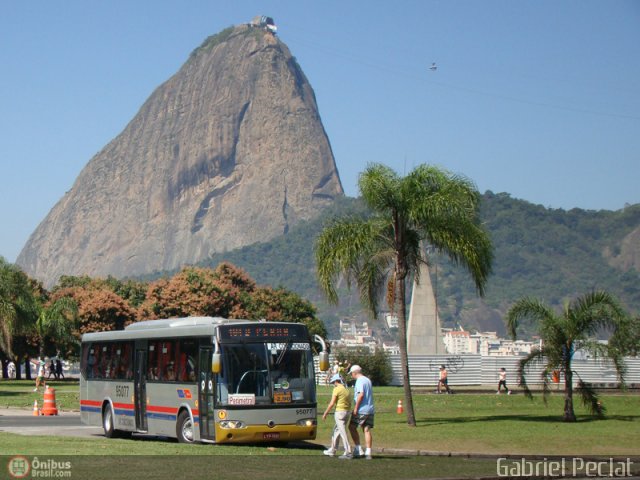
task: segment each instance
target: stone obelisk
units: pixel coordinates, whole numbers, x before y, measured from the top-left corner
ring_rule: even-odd
[[[409,355],[434,355],[446,353],[441,331],[441,327],[437,309],[437,304],[427,264],[420,264],[419,283],[414,279],[407,329],[407,337],[408,341],[407,350]]]

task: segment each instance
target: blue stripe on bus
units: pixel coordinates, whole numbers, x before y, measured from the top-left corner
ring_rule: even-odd
[[[176,415],[167,414],[161,413],[147,412],[147,418],[150,419],[167,420],[172,421],[176,421],[177,417]]]
[[[115,409],[115,412],[113,412],[117,415],[134,416],[135,416],[135,412],[132,410],[119,409]]]
[[[166,414],[161,413],[147,412],[147,418],[161,420],[176,421],[177,417],[176,415]],[[80,410],[84,412],[101,413],[101,407],[80,406]],[[133,410],[117,409],[115,411],[115,415],[135,416],[135,412]],[[193,416],[194,423],[199,423],[199,416]]]
[[[101,412],[101,408],[99,407],[93,407],[85,406],[81,406],[80,409],[81,411],[88,412],[100,413]]]

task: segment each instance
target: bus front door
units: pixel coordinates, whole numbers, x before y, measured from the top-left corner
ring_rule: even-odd
[[[199,351],[199,413],[200,435],[201,439],[215,440],[214,396],[215,390],[214,378],[211,369],[211,361],[213,351],[211,347],[201,347]]]
[[[147,431],[146,400],[146,372],[147,368],[146,363],[147,354],[146,350],[140,349],[136,349],[136,365],[134,382],[135,384],[134,388],[135,396],[134,400],[135,414],[136,429],[140,431]]]

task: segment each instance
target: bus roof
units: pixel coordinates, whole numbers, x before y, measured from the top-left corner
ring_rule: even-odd
[[[197,336],[213,336],[215,333],[215,328],[220,325],[236,325],[262,323],[277,324],[289,324],[286,322],[267,322],[263,320],[229,319],[218,317],[186,317],[166,319],[141,321],[131,324],[123,330],[85,333],[82,337],[82,342],[93,341],[123,340],[127,339],[146,338],[176,337]]]
[[[82,335],[82,342],[95,341],[124,340],[130,340],[140,338],[178,337],[191,336],[213,336],[217,325],[225,323],[230,321],[221,318],[203,317],[193,317],[189,318],[180,318],[144,321],[131,324],[123,330],[86,333]]]

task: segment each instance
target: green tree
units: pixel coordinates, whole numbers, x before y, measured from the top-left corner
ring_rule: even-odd
[[[364,201],[374,214],[368,219],[338,219],[324,229],[317,240],[315,253],[319,283],[331,302],[338,303],[338,294],[335,286],[343,274],[349,287],[354,280],[359,289],[361,299],[375,316],[378,310],[378,302],[389,278],[393,283],[393,302],[398,304],[399,330],[399,344],[407,421],[410,426],[416,425],[409,377],[406,324],[406,283],[413,276],[419,275],[419,265],[428,261],[422,245],[423,241],[438,253],[447,255],[455,264],[461,264],[470,272],[478,292],[482,295],[491,267],[493,253],[490,239],[478,217],[480,195],[470,180],[435,167],[426,165],[418,166],[405,177],[399,177],[391,168],[373,163],[359,176],[359,190]]]
[[[0,348],[8,357],[13,358],[13,339],[16,334],[26,332],[32,324],[36,309],[36,303],[28,276],[17,266],[9,263],[2,257],[0,257]]]
[[[253,292],[249,301],[248,312],[247,318],[254,319],[264,319],[268,321],[278,321],[298,323],[302,323],[306,325],[312,338],[316,334],[324,338],[328,335],[323,322],[316,315],[316,309],[311,303],[295,293],[282,288],[275,289],[268,287],[266,288],[258,288]]]
[[[51,296],[51,301],[55,302],[63,298],[67,297],[75,301],[78,309],[78,317],[77,328],[73,333],[78,340],[83,333],[105,331],[120,330],[137,320],[137,311],[127,302],[102,282],[89,282],[84,286],[69,287],[56,290]]]
[[[79,321],[79,313],[77,304],[75,300],[69,297],[61,297],[54,300],[49,300],[42,298],[37,304],[37,309],[38,315],[35,324],[35,330],[38,338],[40,358],[44,358],[45,352],[45,342],[47,338],[51,339],[56,345],[70,342],[73,338],[73,332],[77,329]]]
[[[604,356],[612,359],[622,384],[624,371],[623,351],[612,345],[605,345],[595,340],[595,335],[604,328],[613,329],[615,338],[619,330],[627,325],[625,313],[614,298],[606,292],[597,291],[582,296],[567,304],[560,315],[540,300],[526,297],[519,300],[512,306],[507,315],[507,327],[511,336],[515,339],[518,327],[521,321],[527,319],[537,321],[542,342],[542,347],[533,351],[519,362],[519,384],[524,387],[525,394],[531,398],[532,394],[526,382],[526,370],[530,364],[543,364],[542,378],[545,401],[549,391],[549,377],[554,371],[558,371],[564,375],[564,422],[576,422],[573,400],[573,382],[572,357],[575,351],[582,350],[589,352],[596,356]],[[588,384],[579,379],[577,391],[581,396],[584,403],[594,415],[603,416],[605,411],[596,394]]]
[[[225,264],[214,270],[208,268],[186,267],[169,279],[162,279],[151,283],[148,288],[145,301],[142,305],[142,316],[149,319],[194,316],[219,316],[227,318],[246,318],[246,311],[243,306],[243,295],[247,290],[255,288],[253,282],[241,272]]]

